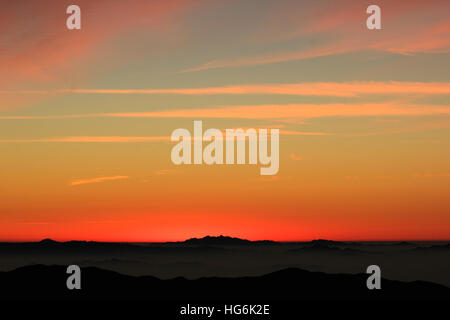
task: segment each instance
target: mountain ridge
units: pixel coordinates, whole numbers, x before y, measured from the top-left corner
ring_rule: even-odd
[[[321,272],[313,272],[295,268],[284,269],[259,276],[237,277],[206,277],[190,280],[180,277],[164,280],[151,276],[136,276],[124,275],[116,272],[93,267],[81,268],[82,290],[69,290],[65,287],[67,277],[66,266],[56,265],[31,265],[6,272],[0,272],[0,282],[2,286],[0,293],[0,299],[65,300],[102,300],[106,299],[125,300],[133,299],[159,301],[237,301],[258,300],[264,301],[327,300],[414,300],[440,299],[450,300],[450,288],[445,286],[430,282],[420,281],[406,282],[382,279],[382,290],[368,290],[366,286],[367,274],[329,274]]]

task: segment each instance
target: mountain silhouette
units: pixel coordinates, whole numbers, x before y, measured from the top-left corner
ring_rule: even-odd
[[[336,246],[340,245],[344,245],[347,243],[343,242],[330,240],[322,239],[318,239],[310,241],[311,244],[315,244],[330,245]]]
[[[398,246],[415,246],[415,244],[409,242],[403,241],[396,243],[393,245]]]
[[[166,243],[172,245],[158,244],[154,244],[151,246],[127,243],[116,243],[85,241],[75,241],[59,242],[49,239],[45,239],[39,242],[9,243],[0,243],[0,254],[21,254],[25,255],[32,254],[44,254],[69,255],[81,253],[88,254],[95,254],[132,253],[153,253],[157,254],[162,253],[202,253],[211,254],[224,252],[227,249],[200,244],[197,246],[188,246],[172,243]]]
[[[41,245],[54,245],[60,243],[49,238],[45,238],[47,239],[44,239],[38,242]]]
[[[217,237],[210,236],[206,236],[202,238],[192,238],[182,242],[186,244],[197,245],[253,245],[251,244],[264,245],[275,244],[278,242],[268,240],[254,241],[226,236],[221,235]]]
[[[433,245],[429,247],[418,247],[412,250],[423,252],[450,252],[450,244],[445,244],[447,245]]]
[[[2,286],[0,293],[0,299],[31,299],[44,300],[48,299],[65,300],[79,299],[88,300],[119,299],[127,300],[132,299],[160,301],[220,302],[231,301],[264,301],[345,300],[382,300],[437,299],[450,300],[450,288],[429,282],[416,281],[412,282],[402,282],[382,279],[382,290],[368,290],[366,286],[367,274],[328,274],[320,272],[312,272],[294,268],[286,269],[256,277],[221,278],[219,277],[190,280],[180,277],[168,280],[161,280],[151,276],[135,277],[93,267],[82,268],[81,277],[81,290],[67,290],[66,285],[67,274],[65,266],[57,266],[34,265],[16,269],[8,272],[0,272],[0,282]]]
[[[298,248],[291,249],[286,252],[293,253],[321,253],[342,254],[356,254],[363,253],[364,251],[347,248],[341,248],[327,245],[322,242],[315,242],[311,245],[308,245]]]

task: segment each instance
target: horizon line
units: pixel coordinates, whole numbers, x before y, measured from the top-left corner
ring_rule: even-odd
[[[305,242],[310,242],[315,240],[319,240],[341,242],[450,242],[450,239],[388,239],[380,240],[382,239],[360,240],[338,240],[322,238],[314,238],[307,240],[277,240],[267,239],[251,240],[244,238],[229,236],[225,236],[221,235],[217,236],[212,236],[209,235],[201,237],[195,237],[187,238],[183,240],[161,241],[113,241],[91,240],[78,240],[74,239],[70,240],[57,240],[50,238],[43,238],[39,240],[13,240],[15,241],[0,239],[0,243],[36,243],[40,242],[44,240],[50,240],[56,242],[62,243],[69,242],[87,242],[110,243],[173,243],[184,242],[188,240],[195,239],[202,239],[206,237],[217,238],[221,236],[225,238],[230,238],[253,242],[259,242],[268,241],[280,243]]]

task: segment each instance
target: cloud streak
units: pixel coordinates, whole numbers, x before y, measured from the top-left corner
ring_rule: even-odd
[[[450,83],[446,82],[401,82],[391,81],[387,82],[375,81],[361,81],[344,83],[334,82],[323,82],[280,84],[259,84],[196,88],[176,88],[154,89],[72,89],[50,90],[36,90],[0,91],[0,94],[48,95],[59,94],[108,94],[127,95],[142,94],[147,95],[164,94],[187,95],[244,95],[261,94],[284,95],[317,96],[355,97],[363,95],[400,94],[427,95],[441,95],[450,94]]]
[[[312,104],[259,105],[249,105],[235,106],[217,107],[205,109],[186,109],[163,111],[128,113],[114,113],[99,115],[106,117],[136,118],[224,118],[247,119],[297,119],[329,117],[383,116],[392,116],[446,115],[450,114],[450,108],[445,106],[425,105],[406,105],[391,103],[375,103],[371,104],[324,104],[320,105]]]
[[[103,177],[88,179],[80,179],[74,180],[69,183],[70,186],[75,186],[84,184],[101,183],[107,181],[120,180],[127,179],[130,177],[128,176],[109,176],[107,177]]]
[[[171,142],[171,136],[155,136],[139,137],[117,136],[71,136],[69,137],[53,137],[47,138],[25,139],[0,139],[0,143],[125,143],[148,142]],[[315,136],[320,136],[331,135],[330,133],[320,132],[307,132],[297,131],[279,130],[280,135]],[[223,132],[224,138],[223,136],[222,140],[226,140],[225,132]],[[197,138],[193,137],[192,136],[191,140],[193,141]]]
[[[174,36],[174,31],[178,26],[179,17],[185,10],[193,5],[198,0],[175,0],[171,1],[157,0],[148,1],[134,0],[125,1],[99,0],[95,1],[79,0],[75,3],[82,9],[82,30],[68,31],[65,25],[66,9],[70,3],[63,1],[39,0],[41,1],[23,0],[19,1],[1,1],[2,9],[0,13],[0,81],[0,87],[13,89],[33,85],[43,88],[57,86],[62,83],[77,83],[89,81],[95,72],[104,72],[124,63],[113,55],[111,46],[119,46],[123,35],[140,33],[144,29],[147,37],[159,37],[165,33],[173,46],[178,46],[180,39]],[[128,41],[122,53],[128,57],[124,60],[135,59],[142,56],[150,57],[156,50],[152,49],[143,53],[142,46]],[[23,100],[19,98],[1,97],[0,109],[12,109],[38,102],[40,97],[33,96],[34,100]],[[141,50],[134,50],[136,44]]]
[[[289,51],[275,50],[243,57],[233,58],[214,59],[180,71],[182,73],[224,68],[253,66],[300,60],[367,50],[383,51],[405,55],[412,55],[419,52],[424,53],[431,53],[450,52],[450,39],[447,35],[450,26],[447,16],[443,13],[450,8],[449,1],[436,0],[427,2],[421,1],[409,1],[408,7],[396,1],[384,2],[381,6],[383,31],[375,34],[366,29],[364,23],[366,18],[364,14],[368,3],[361,1],[341,1],[337,2],[328,1],[315,2],[308,5],[302,2],[298,4],[279,2],[278,9],[273,12],[264,24],[263,33],[256,36],[259,40],[267,45],[283,40],[310,39],[316,40],[318,44],[308,45],[303,48]],[[429,14],[434,19],[422,19],[418,24],[417,15],[425,16]],[[252,34],[249,44],[256,35]]]
[[[290,104],[258,105],[223,106],[207,108],[178,109],[174,110],[143,112],[128,112],[91,114],[34,116],[0,116],[0,120],[27,120],[60,119],[105,118],[195,118],[199,119],[210,118],[259,119],[294,120],[302,119],[328,117],[348,117],[371,116],[412,116],[435,115],[450,115],[450,107],[437,105],[413,104],[407,104],[395,101],[380,103],[344,104]],[[166,139],[165,137],[84,137],[87,140],[103,140],[99,142],[107,142],[110,138],[114,140],[121,139],[139,141],[157,140]],[[79,142],[83,137],[67,137],[68,141],[73,138],[74,142]],[[289,130],[284,132],[289,135]]]
[[[147,142],[166,141],[170,141],[170,136],[160,136],[138,137],[116,136],[71,136],[69,137],[55,137],[47,138],[25,139],[6,139],[0,140],[0,143],[60,143],[105,143],[140,142]]]

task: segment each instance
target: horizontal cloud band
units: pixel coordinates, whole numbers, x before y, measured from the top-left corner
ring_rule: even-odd
[[[147,89],[70,89],[48,90],[30,90],[8,91],[0,91],[0,94],[34,94],[38,95],[55,94],[119,94],[123,95],[132,94],[165,94],[188,95],[233,95],[256,94],[289,95],[320,96],[328,96],[355,97],[361,95],[386,94],[404,94],[425,95],[450,94],[450,83],[446,82],[388,82],[365,81],[361,82],[354,82],[342,83],[330,82],[279,84],[259,84],[196,88]]]

